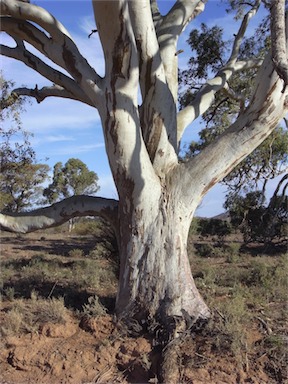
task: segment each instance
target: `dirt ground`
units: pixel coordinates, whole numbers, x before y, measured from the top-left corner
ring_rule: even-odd
[[[159,383],[160,354],[161,347],[153,345],[153,340],[146,334],[136,337],[129,336],[121,327],[114,322],[113,311],[113,297],[115,297],[115,286],[111,286],[111,292],[102,292],[102,296],[110,297],[111,303],[108,313],[93,318],[75,312],[75,308],[69,307],[62,323],[43,321],[35,332],[2,333],[0,355],[0,384],[22,384],[31,383],[39,384],[122,383]],[[172,356],[171,361],[177,361],[181,383],[202,384],[246,383],[263,384],[285,383],[288,377],[274,364],[272,351],[265,350],[265,340],[270,330],[260,316],[254,317],[247,329],[248,352],[236,357],[229,347],[230,340],[221,340],[221,347],[219,347],[217,331],[217,321],[221,319],[222,314],[215,311],[213,319],[215,326],[213,331],[209,328],[186,335],[169,347]],[[41,252],[50,255],[58,255],[70,260],[66,257],[70,250],[81,247],[87,252],[93,248],[91,240],[65,236],[64,240],[61,234],[42,235],[34,234],[19,237],[2,232],[1,239],[1,258],[3,262],[10,260],[15,262],[21,260],[22,266],[8,282],[4,279],[3,292],[9,284],[16,286],[15,298],[8,300],[3,293],[0,315],[2,328],[6,326],[9,312],[18,300],[29,307],[31,301],[25,293],[25,287],[17,284],[23,270],[23,260],[29,260]],[[46,297],[50,296],[53,286],[43,289]],[[37,285],[38,290],[45,286],[45,277]],[[89,295],[88,291],[87,297],[83,294],[79,300],[85,300]]]

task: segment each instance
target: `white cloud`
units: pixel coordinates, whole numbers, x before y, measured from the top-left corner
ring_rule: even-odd
[[[46,141],[50,143],[59,142],[59,141],[64,142],[71,141],[75,141],[75,138],[70,136],[66,136],[62,134],[63,135],[50,135],[46,136]]]
[[[95,151],[96,149],[103,148],[105,147],[104,143],[96,143],[94,144],[86,144],[82,145],[77,144],[73,145],[66,145],[53,149],[52,148],[49,152],[50,155],[74,155],[72,156],[78,155],[84,153]]]

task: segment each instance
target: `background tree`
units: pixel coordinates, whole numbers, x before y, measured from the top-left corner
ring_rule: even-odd
[[[279,182],[268,204],[266,204],[263,191],[257,191],[249,192],[244,196],[232,194],[227,198],[224,206],[229,212],[231,218],[231,222],[234,227],[240,229],[243,235],[244,241],[248,243],[253,241],[260,242],[267,244],[273,241],[280,241],[287,240],[288,218],[288,199],[286,192],[288,185],[287,180],[288,176],[286,173]]]
[[[30,134],[23,130],[21,122],[20,115],[24,109],[24,100],[11,92],[13,86],[13,82],[5,80],[0,73],[0,103],[1,107],[0,114],[0,119],[1,123],[0,130],[0,135],[1,139],[0,146],[0,167],[1,171],[0,178],[0,210],[8,212],[19,212],[38,203],[42,192],[41,184],[47,179],[49,168],[46,164],[37,164],[35,153],[29,141]],[[9,129],[3,126],[4,119],[10,121]]]
[[[287,111],[287,37],[285,33],[285,0],[272,1],[268,12],[271,16],[271,49],[262,59],[252,56],[246,59],[240,52],[249,20],[257,13],[261,0],[248,3],[233,0],[240,26],[229,48],[229,56],[223,58],[216,75],[203,84],[191,101],[178,113],[177,107],[178,91],[178,38],[187,25],[206,8],[202,0],[178,0],[164,17],[160,14],[156,0],[129,1],[92,1],[97,31],[103,48],[106,74],[102,78],[82,55],[66,28],[43,8],[14,0],[1,0],[1,28],[15,40],[16,47],[1,46],[2,54],[19,60],[43,75],[53,83],[41,89],[18,88],[14,92],[34,97],[40,102],[50,95],[78,100],[96,108],[100,114],[108,159],[119,196],[119,201],[88,197],[72,197],[49,207],[16,217],[0,215],[2,228],[25,232],[59,224],[75,215],[103,215],[113,223],[117,234],[120,256],[120,277],[115,309],[118,320],[125,322],[130,331],[148,330],[163,345],[192,327],[209,319],[210,311],[196,288],[191,272],[187,252],[187,237],[194,212],[205,194],[269,136]],[[179,161],[179,147],[184,131],[194,120],[212,107],[219,91],[228,88],[232,76],[257,67],[250,98],[230,126],[196,156],[185,162]],[[28,49],[27,42],[56,64],[59,69],[53,69]],[[180,381],[172,378],[166,373],[162,382]],[[141,101],[139,106],[139,88],[141,92]],[[74,5],[70,1],[66,9]]]
[[[46,197],[47,201],[51,204],[64,198],[68,198],[68,197],[82,194],[91,195],[95,194],[100,188],[97,184],[98,178],[97,174],[93,171],[89,171],[88,166],[78,159],[70,158],[64,166],[59,162],[55,164],[53,172],[53,178],[52,182],[43,192],[43,196]],[[71,218],[69,221],[69,233],[74,229],[75,219]]]
[[[52,182],[43,192],[43,196],[47,198],[48,202],[51,204],[64,198],[67,198],[71,196],[84,194],[88,195],[92,195],[96,193],[100,188],[97,184],[98,180],[98,175],[94,172],[89,170],[86,164],[83,163],[80,159],[70,158],[63,167],[61,162],[56,163],[54,167],[53,174],[53,178]]]

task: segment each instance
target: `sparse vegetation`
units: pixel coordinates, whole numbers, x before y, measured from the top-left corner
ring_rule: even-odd
[[[193,348],[179,352],[184,377],[190,369],[204,368],[213,361],[215,353],[219,357],[232,359],[234,366],[238,369],[251,369],[258,361],[259,356],[265,356],[265,373],[272,384],[284,383],[285,371],[285,341],[287,337],[285,329],[285,306],[288,289],[287,283],[288,263],[286,255],[282,253],[264,254],[263,249],[245,248],[236,235],[230,235],[220,242],[211,237],[203,238],[190,232],[190,238],[196,246],[190,250],[190,259],[197,286],[213,312],[212,318],[199,336],[193,335]],[[80,322],[86,318],[92,321],[89,332],[95,332],[93,326],[101,332],[103,319],[109,319],[108,313],[112,310],[117,286],[118,264],[114,246],[109,243],[109,236],[98,239],[103,232],[103,224],[92,220],[84,220],[76,224],[76,228],[86,228],[79,236],[66,238],[60,242],[48,240],[56,237],[47,230],[41,242],[42,252],[33,252],[30,256],[4,257],[1,268],[1,292],[5,311],[1,313],[5,319],[1,328],[2,338],[18,335],[37,334],[47,322],[62,325],[71,317]],[[149,378],[145,372],[155,369],[147,354],[148,364],[144,367],[133,360],[135,365],[131,373],[137,371]],[[102,352],[114,346],[111,334],[106,334],[100,343]],[[25,246],[27,237],[13,239],[19,244],[17,250]],[[188,339],[186,334],[183,340],[184,346]],[[38,249],[34,242],[30,249]],[[118,365],[127,368],[127,363]],[[127,351],[123,345],[121,351]],[[51,249],[45,247],[50,243]],[[27,244],[24,249],[29,250]]]
[[[92,296],[91,295],[88,299],[88,303],[84,304],[82,308],[83,312],[83,314],[89,317],[95,317],[99,316],[104,315],[107,313],[107,308],[104,307],[99,300],[99,297],[96,295]]]
[[[68,311],[65,307],[63,298],[42,299],[34,296],[33,294],[31,300],[19,300],[13,304],[7,313],[5,322],[1,328],[1,333],[3,336],[18,335],[22,333],[33,333],[37,332],[43,324],[50,322],[54,324],[61,324],[65,323]]]

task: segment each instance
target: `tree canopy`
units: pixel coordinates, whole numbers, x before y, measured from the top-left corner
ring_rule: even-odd
[[[93,195],[101,188],[97,185],[98,177],[95,172],[89,170],[86,164],[85,164],[79,159],[74,158],[70,158],[64,165],[60,162],[56,163],[54,167],[53,174],[53,178],[52,182],[48,187],[44,189],[43,194],[47,199],[50,204],[60,200],[71,196],[84,194],[89,195]]]
[[[1,106],[0,117],[1,123],[8,119],[11,124],[8,129],[1,125],[0,130],[0,167],[1,171],[0,180],[0,210],[8,212],[18,212],[40,203],[42,188],[41,184],[48,178],[49,167],[45,164],[38,164],[36,161],[36,156],[29,140],[30,134],[22,128],[21,119],[21,114],[24,109],[24,100],[11,93],[13,82],[5,80],[1,74],[0,81],[0,102]]]

